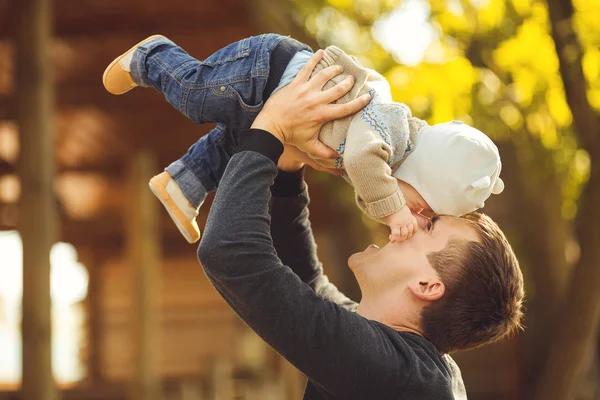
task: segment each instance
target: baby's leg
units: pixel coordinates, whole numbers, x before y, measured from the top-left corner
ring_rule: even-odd
[[[193,58],[180,47],[165,37],[155,38],[137,47],[132,56],[130,64],[131,76],[134,82],[141,86],[150,86],[161,92],[172,106],[196,123],[217,122],[225,123],[231,129],[238,131],[248,128],[262,107],[265,88],[268,77],[270,52],[283,38],[278,35],[263,35],[255,37],[251,37],[231,44],[217,51],[203,61]]]
[[[194,143],[182,157],[168,166],[166,170],[180,186],[187,199],[197,208],[201,206],[207,195],[216,190],[234,150],[234,146],[228,134],[227,127],[223,124],[218,124],[214,129]]]
[[[200,230],[195,219],[198,214],[198,210],[209,193],[216,189],[222,177],[228,162],[233,152],[234,146],[225,124],[218,124],[210,133],[202,137],[178,160],[169,165],[164,172],[154,177],[150,182],[150,186],[155,195],[159,198],[183,236],[191,243],[196,242],[200,237]]]

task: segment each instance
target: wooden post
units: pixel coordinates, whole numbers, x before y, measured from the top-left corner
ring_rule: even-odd
[[[53,137],[53,90],[50,78],[49,45],[52,9],[50,0],[18,0],[15,5],[17,26],[16,47],[16,91],[17,117],[20,133],[21,151],[18,169],[22,186],[18,227],[23,241],[23,286],[22,319],[22,394],[23,400],[55,400],[57,395],[52,374],[51,351],[50,265],[49,256],[50,250],[57,237],[57,215],[53,190],[54,160]]]
[[[99,269],[103,260],[98,256],[96,249],[87,246],[82,248],[77,248],[79,260],[86,268],[88,272],[89,279],[87,296],[85,300],[86,318],[86,328],[87,332],[85,357],[86,371],[86,383],[90,386],[99,386],[103,379],[101,375],[100,362],[100,352],[102,347],[101,324],[101,314],[100,284],[99,280],[101,275]]]
[[[155,159],[148,153],[142,152],[135,155],[131,162],[129,174],[129,206],[125,220],[126,224],[128,262],[132,272],[133,293],[132,300],[132,330],[133,365],[134,369],[130,395],[132,400],[152,400],[161,398],[160,387],[157,371],[156,309],[158,292],[156,287],[161,255],[160,246],[160,233],[158,223],[158,201],[152,194],[148,186],[148,181],[157,170]]]
[[[289,400],[301,400],[303,396],[304,389],[306,385],[306,379],[303,374],[299,371],[290,363],[286,359],[281,358],[280,374],[285,388],[285,398]]]
[[[234,395],[234,391],[232,379],[232,370],[233,368],[230,361],[225,359],[220,358],[217,356],[212,356],[207,359],[206,367],[207,365],[207,372],[211,382],[211,399],[216,400],[227,400],[235,398]]]

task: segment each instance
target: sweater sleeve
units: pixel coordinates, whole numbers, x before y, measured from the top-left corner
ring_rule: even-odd
[[[405,200],[396,180],[392,175],[391,166],[395,153],[405,150],[406,143],[400,143],[400,135],[392,133],[405,127],[391,127],[397,129],[390,129],[389,123],[383,123],[383,117],[389,118],[391,114],[386,113],[385,104],[368,105],[363,111],[355,116],[348,130],[345,148],[343,155],[343,163],[348,177],[355,189],[358,203],[368,216],[375,219],[379,219],[396,212],[405,205]],[[393,118],[391,122],[397,122]]]
[[[242,132],[237,152],[229,162],[213,203],[198,252],[199,260],[212,284],[231,307],[256,333],[320,387],[340,398],[387,398],[383,395],[391,390],[396,396],[401,395],[414,367],[407,344],[394,345],[386,331],[379,323],[368,320],[320,296],[279,260],[271,239],[269,210],[270,190],[277,172],[276,162],[283,149],[274,152],[275,142],[280,143],[267,133]]]
[[[308,206],[309,202],[308,191],[303,179],[303,170],[291,173],[280,170],[271,189],[273,196],[271,203],[271,234],[277,254],[283,264],[287,266],[305,283],[324,299],[331,301],[350,311],[356,311],[357,304],[339,291],[323,272],[323,267],[317,256],[317,248],[310,223]]]

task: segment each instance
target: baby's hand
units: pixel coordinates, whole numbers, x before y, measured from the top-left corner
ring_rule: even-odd
[[[385,223],[391,228],[390,242],[394,243],[404,241],[411,237],[417,231],[417,220],[412,214],[411,210],[406,205],[393,214],[389,215],[384,218]]]

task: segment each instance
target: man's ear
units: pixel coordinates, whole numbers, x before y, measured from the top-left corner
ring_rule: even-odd
[[[425,301],[434,301],[440,299],[444,295],[445,291],[445,285],[439,280],[432,280],[428,281],[420,280],[416,280],[409,285],[411,292],[418,298]]]

